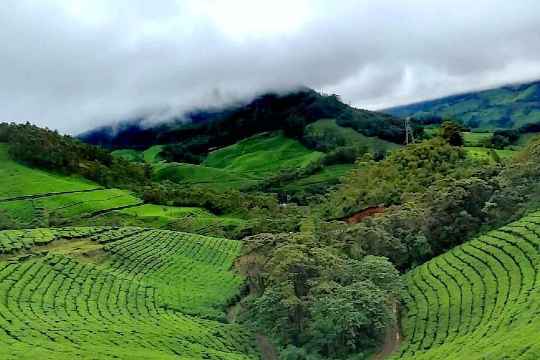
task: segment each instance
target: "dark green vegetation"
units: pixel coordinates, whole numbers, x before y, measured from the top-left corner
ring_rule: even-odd
[[[540,355],[540,346],[538,342],[540,297],[538,292],[540,268],[540,219],[536,213],[504,227],[487,233],[432,260],[405,275],[406,291],[403,298],[406,311],[403,323],[405,342],[397,358],[402,359],[537,359]]]
[[[137,228],[91,228],[42,229],[0,232],[0,297],[0,353],[3,359],[86,358],[112,359],[117,358],[171,359],[184,358],[227,359],[257,358],[252,337],[239,326],[224,323],[226,306],[238,291],[243,279],[228,271],[240,248],[240,242],[181,233]]]
[[[504,86],[499,88],[451,96],[439,99],[388,109],[384,112],[401,117],[410,116],[420,119],[427,119],[435,117],[442,118],[453,118],[459,120],[466,126],[472,128],[492,129],[499,128],[518,128],[526,124],[540,122],[540,81],[530,83]]]
[[[436,358],[455,351],[455,358],[513,358],[522,349],[524,358],[535,353],[535,339],[524,319],[535,319],[536,265],[536,226],[529,233],[506,238],[501,234],[536,219],[532,216],[507,227],[502,227],[540,208],[540,140],[530,135],[538,130],[535,123],[519,129],[472,133],[462,123],[425,118],[413,121],[416,143],[403,146],[403,122],[397,118],[351,109],[336,97],[301,91],[289,95],[264,95],[251,103],[219,112],[191,114],[192,123],[179,121],[142,130],[135,125],[121,129],[116,137],[91,136],[116,150],[95,147],[71,138],[27,125],[0,125],[0,229],[34,228],[0,232],[6,239],[0,260],[8,273],[0,291],[6,291],[0,306],[0,341],[26,343],[0,353],[14,357],[27,353],[46,358],[112,356],[123,358],[257,358],[254,337],[266,355],[274,347],[282,359],[380,359],[400,344],[391,345],[400,323],[395,309],[401,304],[405,341],[400,354],[406,358]],[[461,251],[477,255],[464,266],[444,267],[445,259]],[[529,332],[517,341],[507,340],[505,333]],[[383,344],[385,351],[376,355]]]
[[[128,148],[144,149],[157,144],[175,144],[164,151],[169,161],[190,162],[201,160],[201,155],[207,154],[211,149],[231,145],[241,140],[262,132],[283,130],[288,137],[300,137],[306,125],[321,119],[336,119],[338,125],[351,128],[367,136],[374,136],[400,144],[404,138],[404,128],[401,120],[389,115],[352,108],[341,102],[337,95],[322,95],[310,89],[302,89],[288,94],[268,94],[260,96],[248,104],[233,106],[222,111],[192,113],[168,123],[152,127],[140,127],[142,120],[137,120],[120,124],[114,132],[112,127],[99,129],[84,134],[80,137],[87,142],[117,149]]]

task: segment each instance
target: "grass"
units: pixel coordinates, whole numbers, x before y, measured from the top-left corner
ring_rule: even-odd
[[[272,174],[275,174],[284,169],[296,169],[308,166],[311,162],[316,161],[322,158],[323,154],[319,152],[310,150],[305,147],[299,142],[293,139],[287,138],[280,133],[263,133],[241,141],[233,145],[211,152],[203,163],[204,166],[227,170],[239,174],[243,174],[258,178],[262,178]]]
[[[96,189],[100,186],[82,178],[65,176],[31,168],[18,163],[9,158],[7,144],[0,143],[0,200],[8,198],[31,195]]]
[[[480,147],[484,145],[493,135],[493,133],[489,132],[482,132],[484,133],[476,132],[463,132],[464,145],[468,147]]]
[[[172,228],[179,230],[202,235],[219,236],[230,236],[231,232],[237,229],[242,229],[248,225],[246,220],[226,215],[217,216],[204,209],[193,207],[176,207],[148,204],[138,206],[120,210],[113,212],[129,216],[131,220],[127,219],[122,223],[141,224],[151,227],[160,228]]]
[[[243,280],[229,270],[233,261],[240,251],[241,242],[168,231],[135,228],[67,228],[0,232],[0,299],[0,357],[6,359],[66,359],[81,358],[114,359],[258,359],[252,337],[240,325],[224,323],[226,306],[238,292]]]
[[[158,162],[162,160],[160,153],[163,149],[165,145],[155,145],[151,147],[142,152],[144,161],[151,163],[156,162]]]
[[[0,202],[0,209],[19,222],[28,226],[33,225],[37,220],[38,224],[44,220],[47,225],[49,220],[59,221],[59,222],[72,220],[78,217],[91,216],[109,210],[122,207],[135,205],[143,202],[126,191],[117,189],[102,189],[89,192],[61,194],[62,195],[53,195],[32,199]]]
[[[198,165],[183,163],[161,163],[154,166],[154,180],[159,181],[168,180],[180,184],[209,186],[217,190],[236,189],[241,189],[253,185],[259,180],[253,176],[246,174],[242,174],[231,170],[214,168],[202,165]]]
[[[322,186],[327,187],[339,183],[340,178],[346,174],[356,166],[352,164],[339,164],[325,167],[319,172],[314,174],[294,181],[284,186],[283,190],[287,192],[297,192],[307,190],[315,186]]]
[[[402,320],[405,341],[396,359],[434,360],[471,359],[540,359],[540,345],[538,338],[540,319],[537,315],[540,308],[540,294],[538,290],[540,283],[540,213],[535,213],[509,225],[481,236],[438,257],[406,274],[405,278],[407,287],[404,297],[406,311]]]
[[[328,143],[328,139],[333,145],[338,143],[342,146],[347,146],[362,145],[367,147],[368,151],[372,152],[381,151],[379,150],[389,151],[400,147],[400,145],[383,140],[377,137],[368,137],[350,128],[338,126],[335,119],[321,119],[307,126],[305,132],[309,137],[319,140],[324,147],[333,147]]]
[[[468,156],[472,158],[477,160],[488,161],[494,161],[490,153],[491,149],[483,147],[464,147]],[[497,155],[502,159],[509,159],[515,154],[515,150],[505,149],[494,149]]]
[[[112,155],[116,156],[121,157],[129,161],[138,162],[142,162],[155,163],[163,160],[159,154],[163,150],[164,145],[155,145],[143,151],[140,151],[132,149],[125,149],[113,150]]]
[[[134,162],[142,162],[143,160],[143,153],[140,151],[132,149],[118,149],[120,150],[115,150],[111,153],[113,156],[120,157],[126,160]]]

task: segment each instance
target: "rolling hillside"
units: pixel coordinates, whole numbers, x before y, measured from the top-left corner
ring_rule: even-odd
[[[404,135],[404,128],[401,120],[390,115],[382,113],[353,108],[343,103],[337,95],[323,95],[306,87],[298,90],[283,94],[273,93],[263,94],[248,103],[234,104],[227,108],[219,110],[196,111],[178,116],[165,123],[161,123],[150,126],[142,118],[124,121],[117,124],[96,129],[79,135],[80,139],[88,143],[116,149],[146,149],[153,145],[162,144],[182,143],[191,146],[195,138],[203,141],[197,144],[197,153],[208,153],[212,148],[227,146],[254,135],[269,131],[282,130],[291,125],[290,120],[301,118],[301,127],[321,119],[337,119],[339,125],[353,128],[366,136],[375,136],[393,142],[402,143]]]
[[[528,83],[504,86],[488,90],[473,92],[391,108],[383,111],[389,114],[402,117],[411,116],[419,118],[435,116],[454,118],[463,121],[466,126],[473,128],[518,128],[528,123],[540,122],[540,81]]]
[[[162,159],[160,155],[161,150],[163,149],[163,145],[157,145],[149,147],[147,150],[142,151],[131,149],[121,149],[112,151],[112,155],[123,158],[129,161],[154,163],[158,162]]]
[[[220,169],[202,165],[183,163],[176,163],[175,162],[158,164],[153,167],[154,171],[153,178],[157,181],[162,181],[167,180],[175,183],[189,185],[209,186],[216,190],[237,189],[241,189],[256,184],[258,178],[245,174],[239,173],[225,169]]]
[[[174,232],[137,228],[95,228],[82,228],[18,230],[0,232],[0,313],[0,356],[4,359],[57,359],[61,358],[138,359],[257,359],[253,339],[240,326],[224,323],[226,306],[237,293],[243,280],[229,270],[240,249],[240,242]]]
[[[434,259],[406,274],[405,311],[402,323],[405,341],[396,359],[434,360],[441,359],[538,359],[540,355],[540,345],[537,340],[540,323],[538,316],[540,305],[540,256],[540,213],[535,213],[509,225],[481,236]]]
[[[281,134],[271,134],[265,133],[250,138],[228,147],[211,152],[203,163],[203,165],[234,172],[248,174],[259,177],[278,172],[282,169],[294,169],[303,168],[322,157],[322,153],[310,150],[306,148],[297,141],[285,137]]]
[[[162,206],[147,204],[128,191],[114,188],[105,188],[83,178],[56,174],[20,164],[10,159],[5,144],[0,144],[0,225],[3,221],[11,228],[52,226],[56,225],[117,224],[162,228],[171,226],[175,229],[205,235],[224,235],[224,229],[242,228],[246,224],[244,220],[228,216],[217,216],[202,208]],[[224,176],[212,176],[215,182],[221,184],[219,180]],[[193,176],[192,172],[187,172]]]
[[[67,177],[28,167],[11,160],[8,155],[8,148],[7,144],[0,143],[0,181],[2,184],[0,187],[0,201],[8,199],[21,198],[32,196],[74,192],[93,191],[101,188],[100,186],[85,179],[78,177]]]

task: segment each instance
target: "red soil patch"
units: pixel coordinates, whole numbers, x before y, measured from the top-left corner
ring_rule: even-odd
[[[350,216],[344,219],[345,222],[350,225],[359,223],[360,222],[364,219],[368,217],[372,216],[375,214],[383,213],[385,209],[384,207],[380,206],[373,206],[375,207],[370,207],[365,209]]]

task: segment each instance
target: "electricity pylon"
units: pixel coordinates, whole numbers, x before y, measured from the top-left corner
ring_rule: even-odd
[[[410,143],[414,143],[415,141],[413,132],[412,128],[410,124],[410,117],[406,117],[404,121],[405,131],[405,142],[407,146]]]

